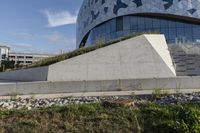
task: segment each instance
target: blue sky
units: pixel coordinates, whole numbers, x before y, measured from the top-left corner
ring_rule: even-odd
[[[18,52],[26,52],[49,53],[58,53],[62,50],[67,51],[75,49],[76,37],[76,26],[75,22],[77,14],[83,0],[0,0],[2,4],[0,4],[0,45],[6,45],[11,47],[11,51]]]

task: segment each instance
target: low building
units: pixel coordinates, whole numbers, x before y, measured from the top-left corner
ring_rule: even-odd
[[[15,64],[26,65],[30,64],[36,61],[38,61],[45,58],[51,57],[54,55],[44,54],[28,53],[10,53],[9,56],[9,60],[11,61],[15,61]]]
[[[54,56],[55,55],[46,54],[30,53],[20,53],[10,52],[10,47],[2,45],[0,47],[0,68],[2,63],[2,62],[6,60],[13,61],[14,61],[16,66],[17,64],[22,65],[27,65],[32,63],[36,61],[38,61],[42,59]]]

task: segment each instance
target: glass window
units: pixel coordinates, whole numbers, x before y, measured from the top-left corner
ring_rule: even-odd
[[[191,28],[193,26],[191,24],[185,23],[183,24],[184,28]]]
[[[194,38],[199,38],[200,36],[200,26],[194,25],[193,28],[193,34]]]
[[[154,18],[153,21],[153,28],[160,28],[160,20],[156,18]]]
[[[171,40],[175,40],[176,36],[177,36],[176,33],[176,28],[169,28],[169,39]]]
[[[118,31],[120,32],[117,32],[116,36],[117,34],[117,38],[120,38],[124,36],[123,32],[124,33],[123,31]]]
[[[177,37],[184,37],[185,36],[184,33],[184,28],[177,28]]]
[[[145,23],[146,30],[148,31],[152,30],[153,26],[153,22],[152,18],[147,17],[147,18],[144,19]]]
[[[174,43],[178,41],[181,42],[188,42],[197,41],[197,39],[200,43],[200,25],[187,23],[183,21],[178,21],[170,19],[165,19],[152,17],[136,16],[122,16],[124,17],[119,17],[108,21],[98,26],[91,30],[86,41],[86,46],[92,45],[95,41],[96,40],[101,39],[105,41],[105,42],[109,42],[117,39],[124,36],[137,34],[143,32],[154,32],[164,34],[168,43]]]
[[[169,28],[176,28],[176,22],[174,21],[169,21]]]
[[[192,42],[193,35],[192,32],[192,28],[184,28],[185,32],[185,37],[187,42]]]
[[[128,16],[127,16],[123,17],[124,24],[123,22],[124,25],[123,26],[124,30],[130,30],[130,17]]]
[[[161,28],[168,28],[169,27],[168,22],[168,20],[164,19],[162,19],[160,20]]]
[[[110,27],[111,27],[110,24],[111,24],[109,20],[108,23],[107,21],[105,25],[106,29],[106,34],[111,32]]]
[[[104,34],[106,29],[105,28],[105,24],[103,24],[99,27],[100,29],[100,34]]]
[[[137,26],[138,24],[138,29],[141,31],[145,30],[145,24],[144,17],[138,17],[138,21]]]
[[[116,32],[116,19],[114,19],[110,21],[110,29],[111,33]]]
[[[138,26],[137,21],[138,17],[131,16],[130,19],[131,30],[137,30],[138,28],[137,29]]]
[[[116,19],[116,31],[123,31],[123,17],[119,17],[117,18]]]
[[[180,28],[183,28],[184,26],[185,25],[181,22],[176,22],[176,26]]]

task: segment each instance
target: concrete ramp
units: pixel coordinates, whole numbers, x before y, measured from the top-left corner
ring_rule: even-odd
[[[142,35],[140,36],[131,38],[109,46],[102,48],[96,50],[73,58],[45,67],[36,68],[16,71],[10,72],[0,73],[0,80],[30,81],[85,81],[104,80],[133,79],[156,78],[176,77],[175,72],[165,39],[164,35]]]
[[[166,43],[164,35],[142,35],[137,37],[136,37],[102,48],[83,55],[60,62],[53,65],[49,66],[48,81],[71,81],[94,80],[103,80],[124,79],[132,79],[149,78],[172,77],[176,76],[174,67],[173,66],[170,54],[168,50],[168,47]]]

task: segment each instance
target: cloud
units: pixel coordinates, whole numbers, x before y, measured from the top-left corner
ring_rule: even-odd
[[[22,44],[8,44],[8,45],[11,49],[12,52],[18,52],[25,53],[23,52],[28,53],[34,52],[34,54],[37,50],[32,47],[34,46],[30,44],[26,44],[20,43]]]
[[[25,39],[29,39],[33,38],[33,35],[29,33],[23,32],[14,32],[16,33],[11,33],[12,35],[17,37],[20,38]]]
[[[36,48],[36,47],[33,46],[35,45],[29,44],[20,43],[18,44],[8,44],[8,45],[11,49],[10,48],[11,52],[16,53],[23,53],[38,54],[50,54],[55,55],[59,53],[60,51],[59,52],[54,50],[52,51],[48,51]]]
[[[67,45],[71,45],[75,44],[76,41],[75,38],[73,38],[67,37],[57,32],[51,32],[46,34],[45,33],[44,37],[49,43],[59,45],[64,45],[62,44]]]
[[[25,49],[34,47],[30,44],[9,44],[9,47],[18,48]]]
[[[48,10],[44,10],[43,12],[45,15],[48,21],[48,27],[56,27],[70,24],[74,24],[76,23],[77,15],[74,15],[67,11],[53,12]]]

